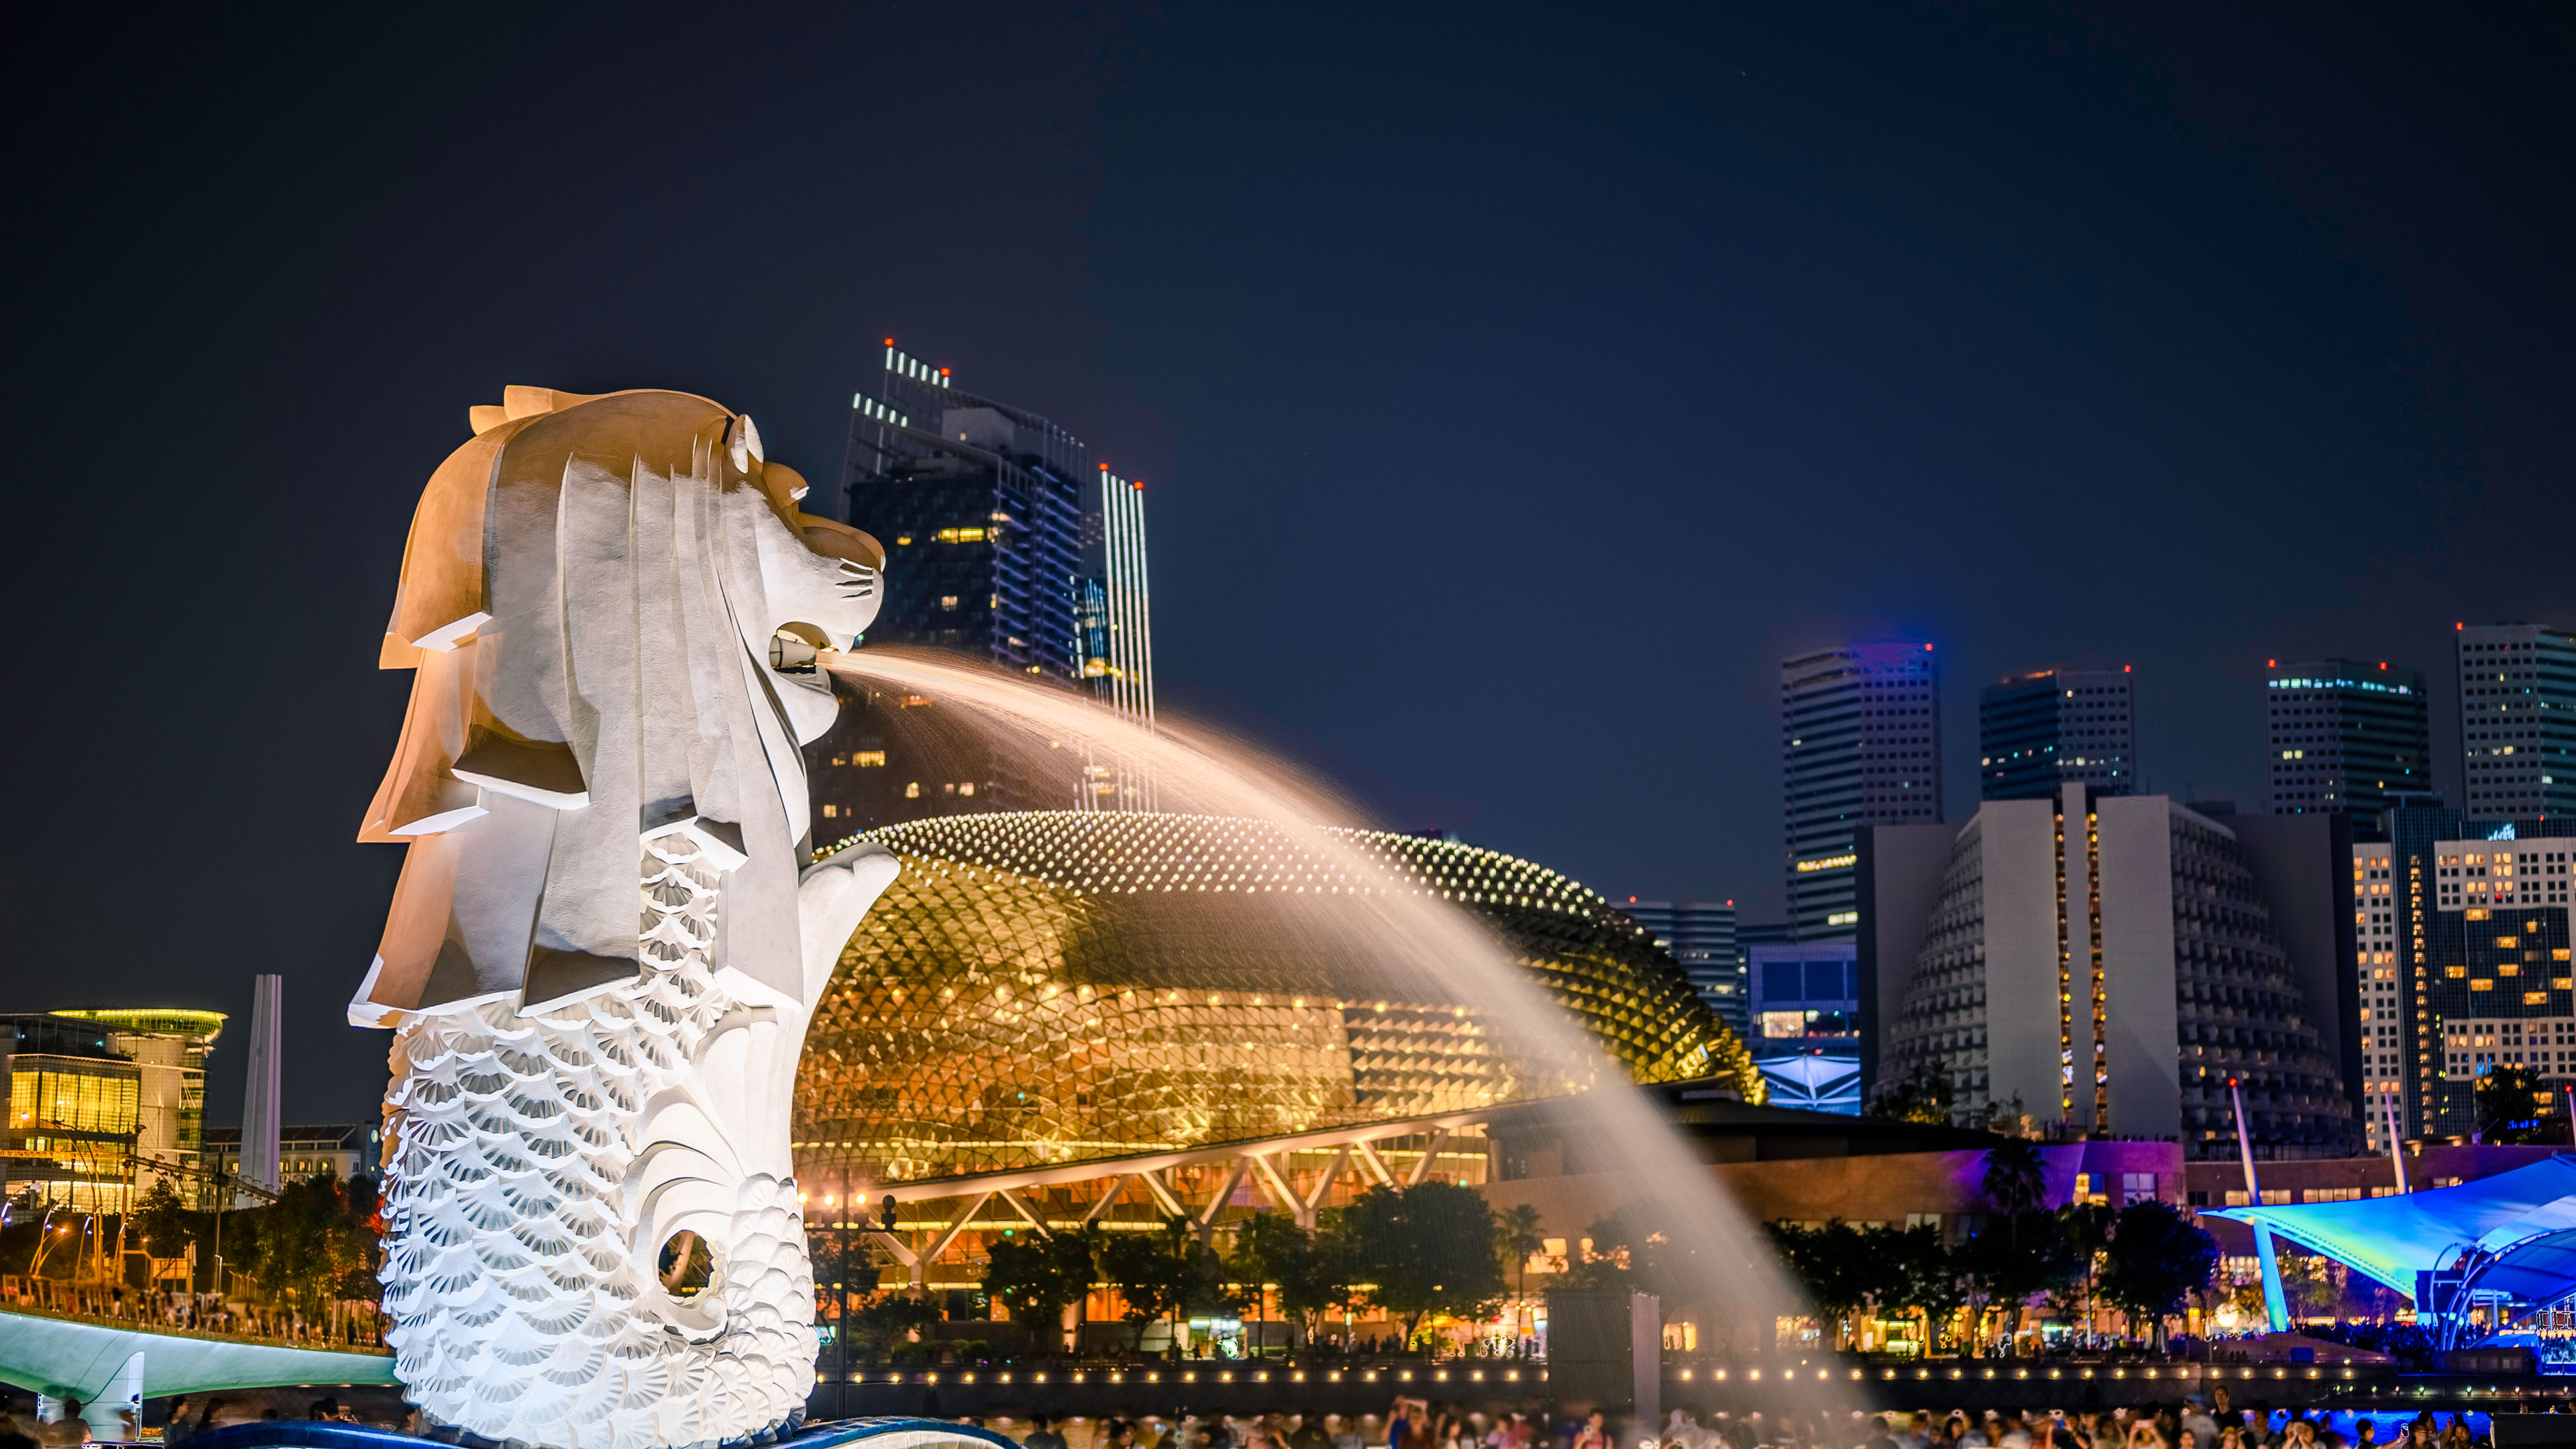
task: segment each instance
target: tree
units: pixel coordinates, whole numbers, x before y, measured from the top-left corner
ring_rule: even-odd
[[[1698,1253],[1686,1236],[1671,1229],[1668,1208],[1652,1200],[1636,1200],[1589,1224],[1585,1234],[1590,1243],[1578,1262],[1568,1263],[1568,1287],[1599,1291],[1635,1290],[1664,1293],[1677,1281],[1698,1281]]]
[[[190,1211],[166,1178],[157,1178],[135,1210],[133,1225],[152,1257],[166,1259],[181,1258],[200,1234],[199,1214]]]
[[[1224,1271],[1229,1279],[1249,1290],[1249,1299],[1257,1303],[1264,1284],[1276,1287],[1281,1314],[1305,1327],[1311,1339],[1317,1316],[1348,1304],[1352,1293],[1340,1243],[1333,1237],[1303,1228],[1284,1213],[1260,1212],[1238,1225]]]
[[[1869,1107],[1871,1115],[1895,1120],[1936,1125],[1950,1125],[1955,1098],[1954,1087],[1945,1062],[1937,1058],[1918,1060],[1902,1078],[1883,1084]]]
[[[2000,1311],[2013,1316],[2032,1296],[2058,1291],[2084,1273],[2090,1260],[2067,1230],[2059,1214],[2037,1208],[2016,1213],[1991,1216],[1979,1231],[1960,1246],[1954,1258],[1967,1284],[1969,1305],[1977,1309],[1976,1325],[1981,1332],[1987,1311]]]
[[[908,1342],[919,1328],[938,1319],[938,1310],[926,1301],[901,1293],[889,1292],[871,1301],[848,1316],[846,1332],[853,1345],[870,1357],[889,1357],[897,1344]]]
[[[1873,1281],[1872,1264],[1862,1245],[1870,1230],[1855,1229],[1838,1219],[1815,1228],[1775,1222],[1769,1229],[1775,1249],[1823,1323],[1832,1326],[1834,1348],[1841,1346],[1845,1321],[1872,1299],[1874,1289],[1885,1292],[1886,1284]]]
[[[988,1295],[1005,1306],[1014,1321],[1030,1323],[1042,1344],[1051,1338],[1059,1348],[1063,1342],[1059,1326],[1068,1307],[1084,1302],[1096,1278],[1096,1261],[1100,1244],[1100,1230],[1094,1225],[1077,1230],[1058,1232],[1044,1238],[1009,1236],[993,1242],[987,1249],[987,1268],[983,1282]]]
[[[1944,1243],[1939,1225],[1926,1224],[1894,1232],[1892,1257],[1903,1282],[1898,1303],[1922,1315],[1927,1353],[1936,1348],[1940,1329],[1968,1305],[1968,1289],[1954,1255]]]
[[[1518,1298],[1527,1299],[1527,1266],[1529,1259],[1546,1248],[1541,1217],[1535,1205],[1524,1203],[1515,1206],[1502,1216],[1501,1225],[1504,1253],[1518,1273]]]
[[[276,1203],[232,1214],[227,1250],[231,1268],[247,1273],[264,1291],[308,1314],[318,1314],[336,1299],[373,1296],[374,1194],[370,1189],[346,1184],[328,1172],[285,1184]]]
[[[1184,1309],[1226,1307],[1222,1272],[1213,1254],[1198,1241],[1193,1227],[1185,1217],[1170,1217],[1156,1231],[1119,1233],[1105,1238],[1097,1257],[1102,1276],[1119,1291],[1126,1306],[1121,1318],[1137,1329],[1159,1317],[1170,1316],[1176,1324]]]
[[[2044,1165],[2036,1144],[2026,1139],[2009,1138],[1984,1156],[1985,1170],[1981,1185],[1984,1196],[1997,1213],[2015,1218],[2041,1206],[2045,1199]]]
[[[1426,1181],[1410,1187],[1374,1186],[1336,1215],[1335,1232],[1354,1279],[1365,1284],[1365,1301],[1402,1320],[1409,1345],[1423,1317],[1434,1315],[1481,1319],[1498,1311],[1507,1286],[1503,1273],[1500,1223],[1482,1195],[1469,1186]]]
[[[2134,1331],[2143,1325],[2160,1342],[2163,1335],[2163,1318],[2180,1312],[2186,1297],[2207,1287],[2219,1255],[2213,1239],[2166,1204],[2151,1200],[2131,1204],[2118,1212],[2099,1285],[2102,1298],[2127,1314]]]
[[[2489,1145],[2555,1142],[2566,1136],[2566,1129],[2556,1115],[2554,1095],[2526,1066],[2499,1063],[2478,1080],[2475,1093],[2476,1130],[2480,1141]]]

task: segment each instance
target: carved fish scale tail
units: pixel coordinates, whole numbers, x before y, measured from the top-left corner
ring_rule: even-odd
[[[644,843],[639,980],[580,1002],[524,1018],[509,1001],[415,1019],[396,1034],[387,1104],[393,1144],[385,1174],[383,1300],[399,1376],[429,1419],[487,1440],[574,1449],[628,1449],[763,1442],[800,1420],[816,1357],[811,1269],[793,1183],[761,1174],[741,1183],[737,1211],[711,1238],[716,1274],[706,1289],[722,1325],[711,1330],[663,1321],[648,1309],[663,1296],[656,1274],[660,1245],[640,1242],[639,1205],[624,1191],[629,1168],[652,1145],[639,1139],[643,1103],[684,1083],[699,1046],[735,1003],[708,969],[722,878],[684,834]]]

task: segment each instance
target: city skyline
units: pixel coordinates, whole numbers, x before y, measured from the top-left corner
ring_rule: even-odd
[[[2461,793],[2456,621],[2576,622],[2561,401],[2576,390],[2564,27],[2529,11],[2292,23],[2262,12],[1888,9],[1864,25],[1801,12],[1616,13],[1574,30],[1507,8],[1466,34],[1427,15],[1352,11],[1350,22],[1110,8],[986,21],[970,12],[746,16],[720,61],[758,79],[760,105],[638,107],[635,94],[702,84],[711,56],[701,16],[548,12],[471,32],[397,14],[263,35],[197,16],[137,36],[80,13],[39,16],[26,45],[51,59],[19,92],[29,185],[82,223],[33,236],[19,360],[29,453],[12,602],[22,628],[5,742],[19,821],[4,859],[30,984],[7,1008],[172,1004],[247,1015],[253,975],[284,976],[286,1117],[350,1120],[381,1080],[382,1040],[341,1024],[334,1001],[369,962],[396,862],[350,837],[402,719],[402,681],[374,667],[415,488],[500,387],[672,387],[737,405],[824,492],[891,337],[989,396],[1028,402],[1152,491],[1157,711],[1244,733],[1344,789],[1367,819],[1402,832],[1441,826],[1624,897],[1735,900],[1748,926],[1783,911],[1778,662],[1844,641],[1907,638],[1939,646],[1945,813],[1977,798],[1977,689],[2056,660],[2133,663],[2141,792],[2261,801],[2266,659],[2391,659],[2426,673],[2436,790]],[[539,182],[495,165],[539,137],[577,136]],[[216,1053],[213,1113],[239,1102],[242,1052]],[[703,205],[721,226],[658,220]]]

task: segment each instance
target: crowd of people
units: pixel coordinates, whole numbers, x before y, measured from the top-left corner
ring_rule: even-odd
[[[1398,1398],[1384,1414],[1230,1414],[966,1419],[961,1422],[999,1431],[1030,1449],[2488,1449],[2482,1424],[2464,1412],[2373,1415],[2370,1411],[2239,1409],[2223,1388],[2206,1398],[2093,1412],[2007,1410],[1708,1414],[1692,1405],[1673,1410],[1654,1428],[1615,1421],[1601,1412],[1573,1415],[1478,1409],[1433,1400]],[[177,1445],[217,1427],[285,1417],[276,1405],[202,1396],[176,1399],[154,1415],[163,1445]],[[55,1449],[92,1442],[77,1400],[67,1400],[34,1417],[0,1412],[0,1449]],[[307,1418],[422,1434],[416,1413],[399,1422],[375,1422],[328,1396],[311,1402]],[[143,1437],[127,1414],[125,1442]]]
[[[2222,1387],[2209,1396],[2098,1412],[1954,1411],[1712,1414],[1684,1405],[1652,1428],[1615,1421],[1600,1412],[1577,1416],[1483,1410],[1419,1399],[1398,1399],[1385,1414],[1309,1415],[1289,1413],[1123,1418],[995,1420],[990,1426],[1034,1449],[2483,1449],[2483,1422],[2463,1412],[2374,1413],[2237,1407]]]
[[[12,1278],[0,1283],[0,1302],[54,1312],[161,1328],[255,1338],[301,1346],[359,1349],[382,1347],[381,1318],[366,1304],[348,1311],[311,1318],[293,1308],[228,1301],[216,1294],[106,1286],[73,1286],[41,1278]]]

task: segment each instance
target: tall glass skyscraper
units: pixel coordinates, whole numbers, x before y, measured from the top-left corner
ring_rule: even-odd
[[[2132,794],[2136,787],[2133,673],[2127,667],[2117,670],[2046,669],[2015,676],[1983,689],[1980,696],[1980,795],[1985,800],[2056,798],[2066,783],[2088,785],[2097,794]]]
[[[2458,660],[2466,805],[2475,814],[2558,818],[2576,815],[2576,634],[2535,624],[2491,624],[2458,628]]]
[[[2381,812],[2404,799],[2430,792],[2428,717],[2423,677],[2418,671],[2381,662],[2328,659],[2269,664],[2266,681],[2267,751],[2269,813],[2341,812],[2353,817],[2356,833],[2376,837]]]
[[[1792,928],[1800,941],[1853,939],[1857,929],[1855,832],[1866,825],[1935,823],[1942,818],[1937,664],[1930,642],[1910,641],[1836,647],[1783,661],[1781,673],[1787,888]]]
[[[885,600],[869,641],[953,650],[1090,694],[1150,729],[1153,701],[1142,485],[1091,461],[1083,441],[1042,415],[963,391],[948,372],[907,354],[888,339],[877,390],[855,395],[841,487],[844,516],[886,545]],[[1033,808],[1152,808],[1152,783],[1119,761],[1080,756],[1037,779],[1024,763],[993,751],[925,696],[857,687],[831,732],[807,748],[816,844],[827,844],[860,830],[933,815]]]

